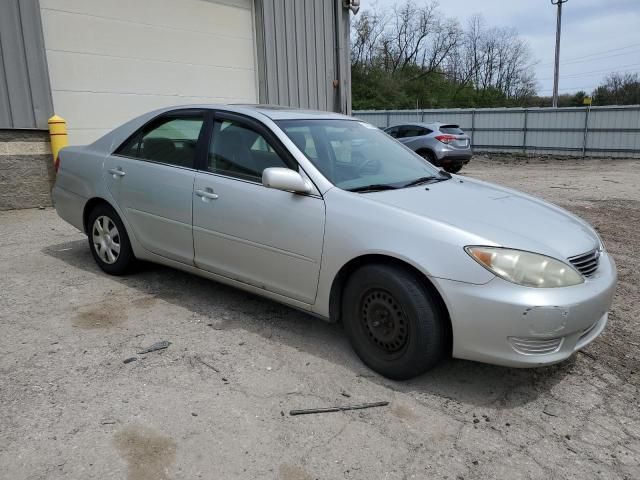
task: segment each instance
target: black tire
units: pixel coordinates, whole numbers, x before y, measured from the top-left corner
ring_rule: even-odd
[[[441,360],[447,350],[447,330],[445,326],[445,318],[438,303],[429,291],[413,273],[399,266],[378,264],[370,264],[362,267],[353,273],[346,284],[343,297],[342,317],[346,332],[354,350],[364,363],[373,370],[388,378],[400,380],[412,378],[429,370]]]
[[[454,174],[459,172],[462,169],[463,165],[461,164],[456,164],[458,165],[453,165],[445,166],[444,168],[447,172],[452,173]]]
[[[105,272],[112,275],[123,275],[129,272],[135,263],[135,259],[126,230],[120,218],[113,208],[106,204],[98,204],[91,212],[88,217],[87,224],[87,232],[90,250],[94,259],[100,268]],[[105,239],[101,237],[101,232],[99,232],[96,222],[100,218],[100,224],[104,231],[113,232],[116,228],[116,234]],[[100,243],[96,243],[96,236],[108,243],[102,245],[103,249],[100,248]],[[119,250],[115,256],[116,245]],[[111,252],[110,256],[107,251]]]
[[[417,153],[423,158],[430,162],[433,166],[438,166],[438,162],[437,158],[434,153],[428,150],[419,150]]]

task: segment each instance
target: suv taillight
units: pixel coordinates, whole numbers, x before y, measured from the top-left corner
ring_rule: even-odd
[[[456,140],[456,137],[452,135],[445,134],[443,135],[439,135],[435,137],[438,140],[443,143],[448,144],[449,144]]]
[[[55,160],[54,163],[54,169],[56,174],[57,174],[60,166],[60,156],[58,155]]]

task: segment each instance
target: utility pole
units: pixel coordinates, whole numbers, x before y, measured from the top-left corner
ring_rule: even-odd
[[[569,0],[551,0],[551,5],[557,5],[557,20],[556,35],[555,58],[554,78],[553,95],[552,106],[557,109],[558,103],[558,95],[559,73],[560,42],[561,34],[561,24],[562,8],[562,4],[567,2]]]

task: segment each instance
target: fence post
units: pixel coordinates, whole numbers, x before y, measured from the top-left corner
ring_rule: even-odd
[[[424,108],[421,113],[421,123],[424,123],[424,114],[425,116]]]
[[[390,125],[390,113],[388,110],[386,113],[386,127],[389,127]]]
[[[589,116],[591,107],[591,103],[586,107],[585,111],[585,115],[584,132],[582,150],[582,158],[586,157],[587,144],[588,138],[588,126]]]
[[[471,145],[473,148],[474,144],[475,126],[475,118],[476,110],[475,107],[472,111],[471,116],[472,114],[471,123]]]
[[[528,110],[526,107],[524,110],[524,115],[523,136],[523,141],[522,145],[523,153],[526,154],[527,148],[526,149],[527,141],[527,135],[528,115]]]

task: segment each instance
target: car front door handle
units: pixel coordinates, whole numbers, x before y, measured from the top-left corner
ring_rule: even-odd
[[[125,176],[125,172],[119,167],[115,169],[109,169],[108,172],[115,177],[121,177]]]
[[[211,191],[200,190],[196,190],[195,193],[198,196],[204,199],[208,199],[213,200],[218,199],[218,195],[214,193]]]

